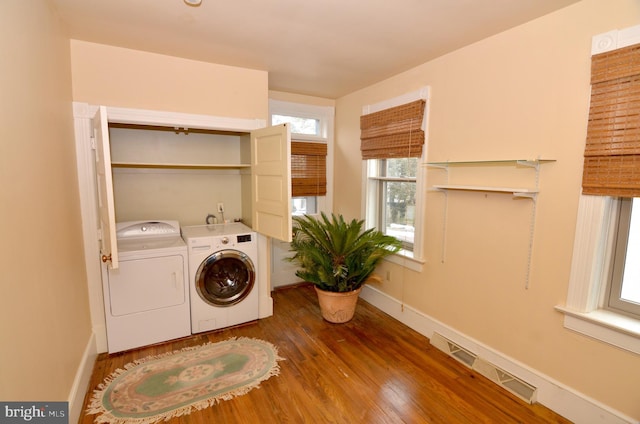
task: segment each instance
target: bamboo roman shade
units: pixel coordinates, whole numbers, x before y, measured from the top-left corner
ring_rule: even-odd
[[[583,175],[583,194],[629,197],[640,197],[640,43],[631,46],[592,56],[591,77],[591,102],[588,125]]]
[[[426,101],[422,99],[409,103],[361,116],[360,121],[362,159],[381,159],[390,158],[421,157],[425,136],[422,126]]]
[[[326,167],[327,145],[324,143],[319,143],[296,141],[292,141],[291,146],[291,160],[292,194],[293,197],[310,196],[321,196],[326,195],[327,190],[326,185]]]

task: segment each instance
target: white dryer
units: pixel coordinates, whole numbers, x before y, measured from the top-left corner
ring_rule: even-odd
[[[108,346],[109,353],[121,351],[191,335],[190,309],[188,283],[188,257],[186,244],[181,237],[179,223],[175,221],[134,221],[117,223],[116,227],[119,258],[119,269],[107,269],[103,284]]]
[[[191,299],[191,324],[193,334],[227,327],[259,319],[259,288],[257,282],[258,247],[256,233],[244,224],[238,223],[221,224],[182,227],[182,235],[187,244],[189,261],[189,287]]]

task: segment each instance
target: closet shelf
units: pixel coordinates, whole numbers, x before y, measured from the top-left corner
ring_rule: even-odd
[[[117,168],[135,168],[158,169],[237,169],[250,168],[251,165],[247,164],[202,164],[180,163],[151,163],[129,162],[112,162],[112,167]]]

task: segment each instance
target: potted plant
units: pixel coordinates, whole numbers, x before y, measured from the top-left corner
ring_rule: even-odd
[[[330,322],[338,323],[347,322],[353,317],[357,300],[363,284],[371,277],[373,272],[382,259],[401,250],[401,243],[395,238],[374,229],[364,229],[364,220],[354,219],[347,223],[341,215],[332,214],[331,219],[323,212],[319,218],[307,215],[294,217],[294,233],[290,248],[295,254],[287,260],[297,263],[300,267],[296,272],[296,276],[315,285],[323,318]]]

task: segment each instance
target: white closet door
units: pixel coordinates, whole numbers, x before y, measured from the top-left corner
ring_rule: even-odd
[[[109,268],[114,269],[118,269],[118,257],[116,233],[115,212],[113,192],[113,181],[112,177],[108,122],[106,107],[100,105],[93,119],[94,134],[96,145],[96,165],[98,192],[99,220],[101,235],[101,255],[103,262],[107,263]]]
[[[291,165],[290,151],[291,147],[290,134],[290,127],[286,124],[256,130],[251,132],[251,162],[253,213],[252,221],[253,229],[261,234],[285,241],[291,241],[292,233],[292,223],[290,207],[291,203]]]

